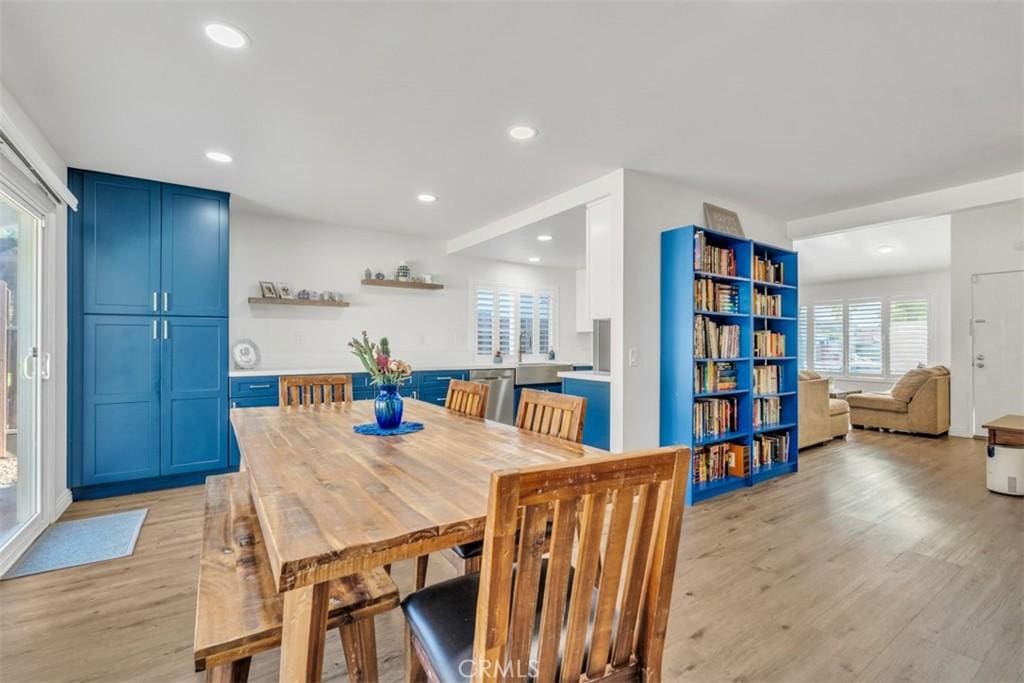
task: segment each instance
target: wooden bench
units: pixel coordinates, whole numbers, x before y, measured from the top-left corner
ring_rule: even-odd
[[[282,598],[275,588],[258,519],[250,497],[248,479],[244,473],[208,477],[206,483],[206,503],[197,600],[194,653],[196,671],[207,671],[207,681],[246,681],[252,655],[279,647],[282,635]],[[338,627],[352,681],[377,681],[377,662],[373,616],[399,606],[399,594],[396,585],[382,568],[331,582],[327,629]]]

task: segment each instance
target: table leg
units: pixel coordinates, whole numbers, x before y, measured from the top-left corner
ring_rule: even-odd
[[[302,681],[318,683],[322,677],[325,632],[329,600],[328,582],[294,589],[283,594],[284,600],[283,628],[279,680],[283,682]]]

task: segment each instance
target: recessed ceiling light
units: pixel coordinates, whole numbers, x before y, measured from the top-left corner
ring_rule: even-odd
[[[537,136],[537,131],[534,127],[519,125],[510,128],[508,133],[513,139],[520,140],[527,140]]]
[[[227,24],[217,22],[207,24],[204,28],[205,33],[209,39],[221,46],[232,49],[239,49],[247,46],[250,42],[248,36],[239,29]]]
[[[417,195],[417,199],[422,202],[427,203],[432,203],[438,199],[435,195],[427,193],[422,193]]]
[[[529,257],[528,261],[532,263],[536,263],[540,262],[541,258],[534,256],[533,257]]]
[[[227,153],[216,151],[209,151],[205,153],[206,158],[212,161],[225,164],[233,162],[233,158]]]
[[[545,235],[538,235],[537,238],[538,241],[545,242],[551,241],[554,238],[550,235],[543,234]]]
[[[877,249],[878,253],[886,254],[890,253],[895,249],[889,245],[880,245]]]

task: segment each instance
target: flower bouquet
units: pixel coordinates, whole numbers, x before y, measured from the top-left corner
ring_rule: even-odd
[[[380,387],[379,393],[375,400],[375,416],[379,427],[384,430],[397,429],[402,421],[403,405],[399,390],[400,385],[411,378],[412,368],[407,362],[392,358],[387,337],[382,337],[378,343],[370,342],[367,333],[363,330],[361,339],[353,338],[348,345],[371,377],[371,383]]]

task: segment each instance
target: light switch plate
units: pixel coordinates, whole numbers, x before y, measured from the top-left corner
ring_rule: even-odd
[[[630,367],[637,367],[639,364],[638,349],[634,348],[630,348],[628,351],[628,363]]]

